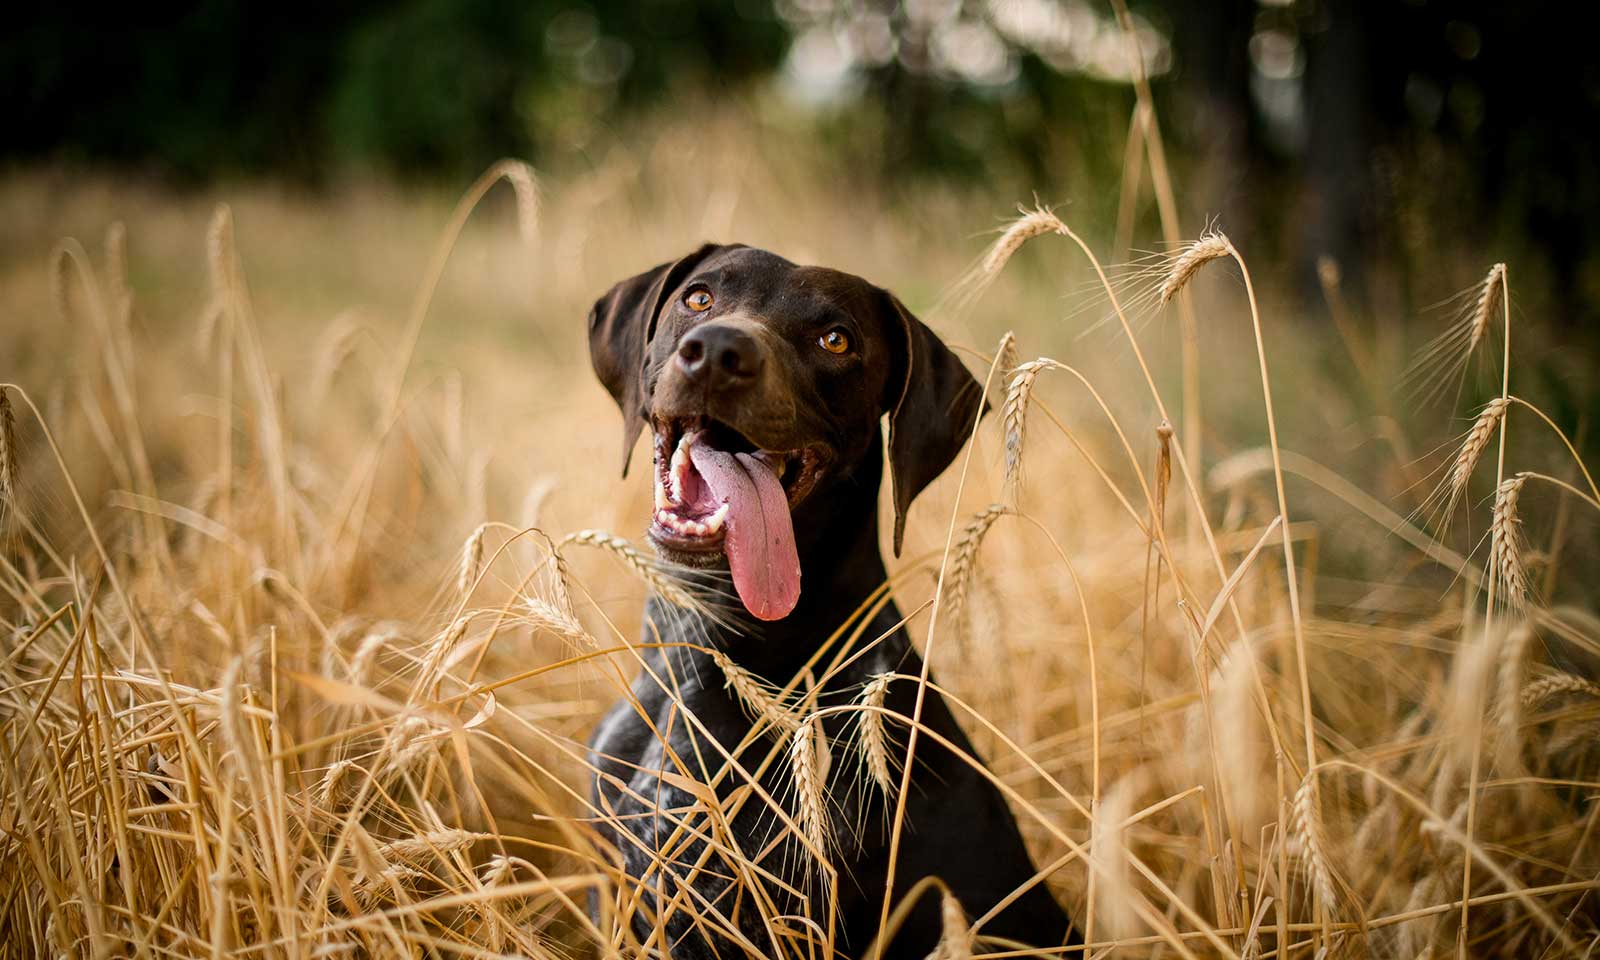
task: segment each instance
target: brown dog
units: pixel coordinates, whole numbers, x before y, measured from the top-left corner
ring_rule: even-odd
[[[624,469],[637,436],[648,424],[654,435],[655,512],[648,533],[661,558],[701,587],[732,581],[727,612],[712,618],[690,616],[654,597],[647,603],[645,639],[667,645],[649,649],[631,695],[612,708],[591,739],[595,800],[624,871],[636,881],[635,935],[679,957],[819,956],[802,923],[768,923],[774,915],[829,921],[821,871],[770,806],[751,797],[730,820],[713,819],[685,779],[717,784],[722,802],[750,781],[717,772],[752,731],[751,720],[706,648],[714,648],[757,677],[778,687],[792,680],[825,640],[887,579],[879,545],[877,498],[884,464],[881,422],[886,415],[897,554],[910,502],[953,460],[980,414],[980,387],[950,350],[891,294],[849,273],[796,265],[761,249],[711,245],[618,284],[597,302],[588,320],[592,365],[624,414]],[[1000,792],[968,761],[973,749],[941,697],[929,690],[921,713],[926,735],[917,751],[892,894],[896,902],[924,877],[938,875],[976,918],[1016,890],[1024,891],[977,932],[1045,948],[1077,941],[1069,920],[1043,887]],[[860,635],[865,648],[825,678],[814,698],[835,757],[825,775],[838,912],[833,931],[809,929],[850,955],[864,955],[876,935],[887,879],[889,826],[895,802],[847,757],[861,712],[843,710],[875,676],[919,674],[921,662],[891,601],[880,607]],[[883,955],[922,958],[939,939],[937,896],[924,897]],[[765,796],[791,802],[796,792],[786,763],[770,764],[755,784]],[[912,715],[917,683],[891,681],[884,707],[903,718]],[[734,846],[760,870],[742,869],[707,846],[723,825],[715,849]],[[750,771],[773,745],[760,739],[739,758]],[[903,743],[905,722],[888,726]]]

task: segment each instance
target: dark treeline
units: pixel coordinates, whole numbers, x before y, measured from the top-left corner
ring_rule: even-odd
[[[987,176],[999,162],[1050,192],[1060,185],[1051,137],[1127,115],[1132,91],[1096,72],[1067,41],[1112,24],[1110,6],[1081,0],[853,0],[531,0],[519,3],[455,0],[240,3],[223,0],[161,0],[117,7],[35,4],[13,12],[0,39],[0,75],[10,108],[0,159],[120,164],[181,182],[257,172],[314,183],[341,169],[374,168],[405,177],[461,179],[503,154],[544,161],[625,133],[629,120],[677,95],[743,95],[791,72],[803,38],[820,27],[855,51],[842,99],[817,112],[835,126],[863,117],[842,141],[895,175]],[[1133,9],[1165,42],[1156,86],[1172,150],[1196,173],[1183,184],[1190,204],[1276,245],[1309,271],[1323,253],[1358,271],[1364,257],[1419,261],[1435,237],[1472,238],[1493,257],[1521,252],[1496,248],[1497,235],[1531,239],[1564,315],[1587,319],[1600,291],[1600,252],[1591,225],[1600,219],[1596,147],[1600,75],[1577,5],[1425,0],[1148,0]],[[941,31],[953,23],[976,24],[1002,44],[1000,61],[982,42],[959,49],[940,65]],[[1054,47],[1027,31],[1053,14],[1077,32]]]

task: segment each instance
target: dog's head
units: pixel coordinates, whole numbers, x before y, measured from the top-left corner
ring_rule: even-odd
[[[768,252],[739,245],[707,245],[682,258],[619,283],[596,303],[588,318],[591,358],[596,373],[624,413],[624,473],[635,439],[648,422],[654,432],[655,512],[648,536],[666,559],[705,567],[726,559],[741,599],[753,616],[771,621],[788,615],[799,597],[800,569],[790,511],[825,492],[866,458],[880,456],[879,418],[889,417],[889,454],[895,510],[894,546],[898,555],[909,503],[952,462],[980,412],[981,389],[956,356],[891,294],[853,275],[819,267],[799,266]]]

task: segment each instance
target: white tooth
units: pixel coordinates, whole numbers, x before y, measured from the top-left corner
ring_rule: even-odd
[[[721,529],[729,512],[729,504],[723,503],[713,514],[708,517],[704,524],[709,532],[715,532]]]
[[[654,486],[655,506],[658,511],[668,506],[669,502],[666,491],[665,484],[658,478]]]
[[[704,536],[707,532],[706,527],[701,523],[694,521],[688,521],[685,525],[686,531],[691,534],[697,536]]]
[[[683,482],[690,464],[687,443],[681,442],[671,458],[669,474],[669,479],[672,487],[671,492],[672,499],[676,502],[682,502],[683,492]],[[689,438],[686,434],[685,441]]]

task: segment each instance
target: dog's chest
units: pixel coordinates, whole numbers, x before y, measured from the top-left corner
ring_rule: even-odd
[[[598,726],[591,740],[591,756],[597,771],[595,801],[625,859],[650,858],[652,850],[682,861],[683,854],[700,846],[683,840],[686,834],[706,835],[709,820],[717,821],[712,831],[731,828],[741,847],[759,851],[786,832],[784,818],[796,823],[796,790],[787,735],[771,730],[750,740],[751,722],[741,705],[724,689],[720,672],[713,677],[694,676],[680,680],[673,696],[667,696],[655,679],[641,678],[630,698],[615,704]],[[831,845],[837,852],[855,845],[849,834],[858,824],[859,794],[849,788],[858,765],[836,755],[825,780],[835,835]],[[826,723],[835,754],[848,749],[842,718]],[[789,866],[802,863],[794,852],[778,859]]]

